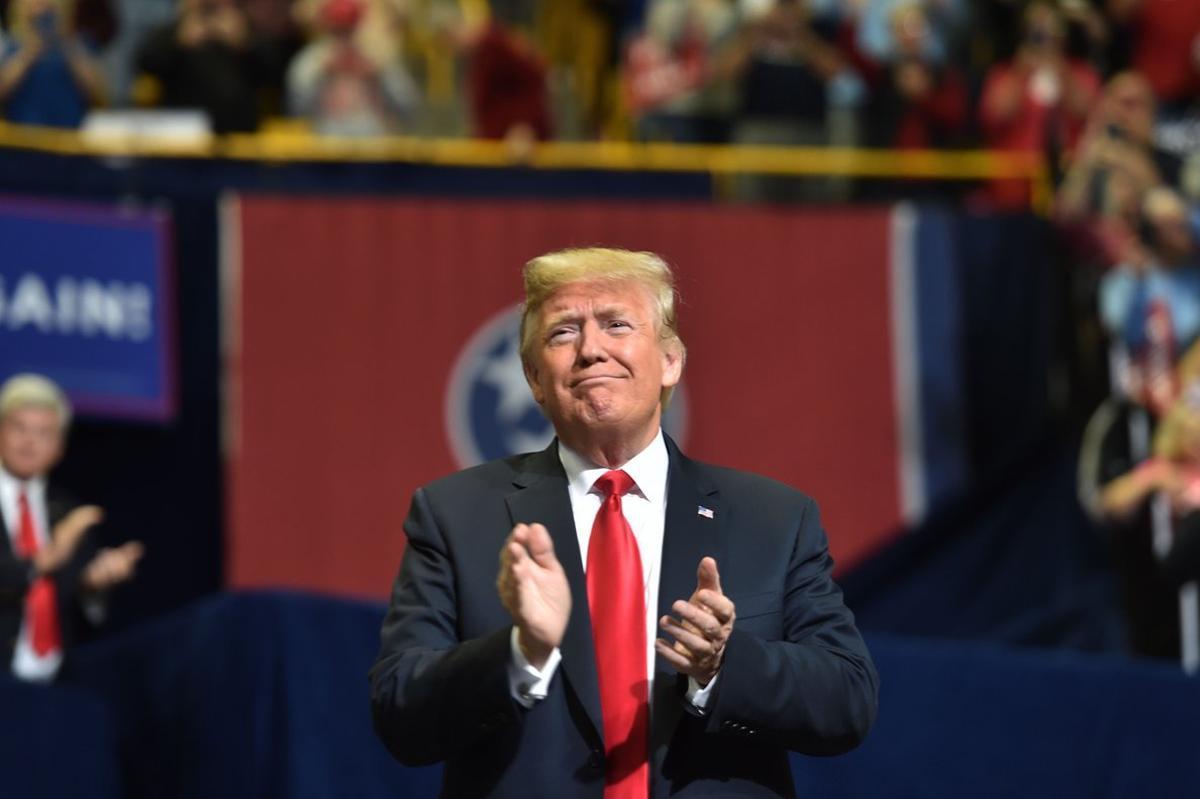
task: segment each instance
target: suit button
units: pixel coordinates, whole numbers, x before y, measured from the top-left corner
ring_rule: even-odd
[[[598,751],[593,750],[589,756],[587,762],[587,766],[590,772],[596,775],[603,773],[604,760],[602,754]]]

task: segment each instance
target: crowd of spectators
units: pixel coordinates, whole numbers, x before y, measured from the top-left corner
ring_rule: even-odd
[[[1029,6],[1021,16],[1022,34],[1013,57],[989,69],[979,98],[980,133],[989,147],[1044,152],[1057,184],[1053,213],[1066,245],[1074,296],[1083,305],[1077,314],[1077,360],[1102,364],[1095,372],[1106,377],[1105,397],[1093,415],[1084,438],[1080,475],[1083,504],[1112,536],[1126,603],[1131,647],[1139,653],[1179,657],[1182,638],[1200,631],[1180,619],[1180,589],[1200,577],[1200,205],[1200,3],[1111,0],[1100,5],[1077,2]],[[992,186],[994,204],[1013,207],[1020,199],[1019,186]],[[1025,90],[1015,89],[1012,80],[1025,81]]]
[[[93,106],[201,110],[215,133],[257,131],[290,119],[282,128],[343,136],[402,134],[534,141],[596,139],[911,149],[976,147],[1044,156],[1060,191],[1059,213],[1069,224],[1104,219],[1093,238],[1112,263],[1131,263],[1127,244],[1142,223],[1142,200],[1159,183],[1195,199],[1200,189],[1200,141],[1200,2],[1164,0],[567,0],[0,0],[0,109],[10,122],[77,128]],[[748,176],[739,194],[750,199],[839,199],[828,187]],[[1031,203],[1028,179],[997,180],[970,195],[993,209],[1021,209]],[[919,195],[919,184],[904,183],[898,192]],[[897,192],[878,182],[885,198]],[[863,184],[863,197],[881,197]]]
[[[928,147],[980,144],[995,148],[1068,150],[1075,144],[1106,77],[1135,69],[1154,93],[1173,149],[1194,144],[1200,75],[1200,4],[1168,0],[995,0],[970,4],[964,0],[214,0],[78,0],[3,0],[0,4],[0,95],[6,119],[76,127],[88,106],[103,104],[202,108],[217,131],[256,131],[268,118],[291,115],[312,119],[317,128],[344,134],[398,131],[434,135],[528,135],[565,138],[629,137],[680,142],[753,142]]]

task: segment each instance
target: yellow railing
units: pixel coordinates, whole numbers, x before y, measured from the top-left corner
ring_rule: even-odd
[[[1013,179],[1030,181],[1032,207],[1043,211],[1050,206],[1051,188],[1045,162],[1037,153],[999,153],[988,151],[918,151],[766,146],[692,145],[619,142],[549,142],[520,147],[503,142],[462,139],[431,139],[401,136],[364,139],[321,137],[285,126],[260,134],[239,134],[179,142],[133,135],[90,136],[75,131],[0,124],[0,147],[73,155],[190,158],[221,158],[273,162],[402,162],[461,167],[699,172],[720,176],[755,174],[891,179],[978,180]]]

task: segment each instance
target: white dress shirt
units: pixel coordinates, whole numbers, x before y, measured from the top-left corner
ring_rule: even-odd
[[[44,478],[36,478],[26,481],[19,480],[0,466],[0,509],[8,535],[10,548],[14,555],[18,551],[20,528],[19,494],[24,489],[32,515],[39,549],[48,543],[48,522],[46,506],[46,482]],[[21,679],[32,681],[47,681],[53,678],[62,664],[62,649],[56,649],[39,656],[32,647],[31,632],[24,613],[11,665],[13,674]]]
[[[658,599],[667,497],[669,458],[661,429],[650,444],[621,467],[636,484],[622,499],[622,509],[637,542],[642,566],[645,590],[648,696],[653,696],[656,651],[654,643],[658,635]],[[559,442],[558,453],[567,478],[581,561],[586,574],[588,548],[595,518],[603,502],[602,494],[593,488],[596,480],[610,469],[592,463]],[[555,648],[541,670],[534,668],[523,655],[517,643],[517,630],[514,625],[511,636],[512,661],[509,668],[509,679],[513,697],[526,708],[545,697],[561,659],[560,649]],[[703,688],[689,677],[688,698],[696,708],[703,710],[716,682],[715,678]]]

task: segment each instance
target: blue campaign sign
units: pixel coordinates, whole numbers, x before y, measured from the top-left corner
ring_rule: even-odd
[[[0,380],[19,372],[35,372],[53,379],[68,393],[78,413],[91,416],[167,421],[175,412],[172,280],[168,255],[169,227],[165,213],[96,205],[67,204],[18,198],[0,198]]]

